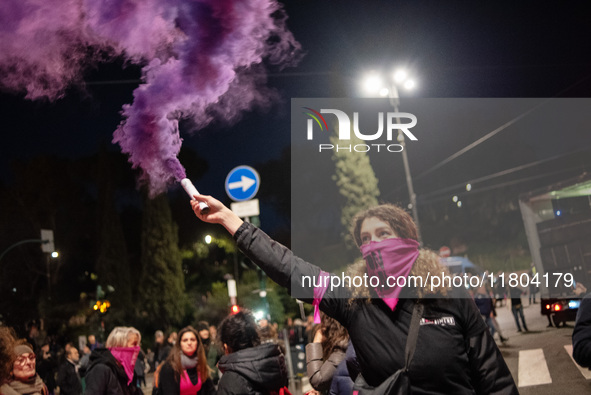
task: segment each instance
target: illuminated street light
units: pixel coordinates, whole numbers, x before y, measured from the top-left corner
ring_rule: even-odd
[[[206,234],[205,239],[206,244],[211,244],[212,240],[212,236],[211,235],[207,235]]]
[[[57,258],[59,257],[59,253],[57,251],[53,251],[51,254],[52,259],[53,258]]]
[[[378,94],[382,97],[388,97],[395,113],[399,112],[400,99],[398,91],[398,86],[402,86],[406,89],[411,89],[415,87],[415,82],[410,79],[406,70],[398,69],[392,75],[392,81],[384,83],[380,75],[374,72],[365,78],[364,83],[365,91],[369,94],[374,95]],[[402,129],[398,129],[398,134],[397,139],[402,148],[402,156],[410,202],[409,207],[411,208],[414,221],[417,227],[417,234],[419,243],[422,244],[422,240],[419,223],[416,199],[405,146],[405,138]],[[396,117],[397,124],[401,123],[399,117]]]
[[[469,182],[466,186],[466,190],[469,191],[471,191],[472,187],[472,186]]]
[[[413,80],[409,80],[404,83],[404,87],[409,90],[410,90],[414,89],[415,85],[415,82]]]
[[[455,203],[457,203],[459,199],[458,200],[458,196],[453,196],[452,201]]]
[[[395,83],[399,84],[406,80],[407,79],[407,75],[406,71],[402,69],[398,69],[394,74],[393,78]]]
[[[375,94],[375,92],[379,92],[383,87],[383,82],[381,78],[377,75],[375,74],[371,74],[373,75],[368,76],[365,81],[365,88],[367,92],[371,94]]]

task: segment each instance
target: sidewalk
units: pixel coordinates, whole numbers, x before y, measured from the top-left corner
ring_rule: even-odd
[[[144,395],[150,395],[152,394],[153,384],[154,375],[153,373],[149,373],[147,374],[146,375],[146,387],[141,387],[142,390]]]

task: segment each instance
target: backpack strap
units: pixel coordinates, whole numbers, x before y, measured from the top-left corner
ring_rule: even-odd
[[[411,362],[414,355],[415,350],[418,337],[418,333],[420,326],[420,320],[422,317],[424,309],[424,305],[418,301],[417,301],[414,306],[411,320],[407,337],[405,352],[405,368],[407,372]]]

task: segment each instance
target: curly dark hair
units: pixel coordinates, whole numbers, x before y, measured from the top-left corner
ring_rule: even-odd
[[[363,211],[359,213],[353,218],[351,232],[358,247],[363,244],[360,237],[361,227],[364,220],[371,217],[377,218],[389,224],[399,238],[418,240],[418,235],[417,228],[411,216],[403,209],[397,206],[390,204],[382,204]]]
[[[319,330],[321,330],[323,335],[322,350],[323,348],[323,359],[327,360],[334,350],[338,348],[345,350],[349,339],[348,331],[338,322],[321,311],[321,322]]]
[[[12,329],[4,326],[0,326],[0,385],[4,384],[9,378],[13,368],[14,360],[16,359],[16,355],[14,353],[14,348],[16,344],[16,340],[14,332]]]
[[[220,324],[218,328],[220,342],[226,345],[230,348],[230,352],[236,352],[248,348],[257,346],[261,344],[260,336],[256,322],[251,312],[247,309],[244,309],[237,313],[227,316]]]

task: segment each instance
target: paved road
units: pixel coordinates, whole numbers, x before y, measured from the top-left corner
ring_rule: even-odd
[[[143,391],[144,395],[150,395],[152,394],[153,384],[153,373],[150,373],[146,375],[146,387],[141,387]]]
[[[528,305],[527,299],[523,297],[524,305],[524,315],[530,332],[519,333],[509,306],[497,308],[497,319],[504,335],[510,339],[506,344],[497,343],[519,388],[520,394],[528,395],[563,394],[578,394],[591,393],[591,371],[578,366],[572,358],[572,342],[571,338],[574,322],[568,322],[569,326],[560,328],[548,327],[548,319],[540,314],[540,304]]]

